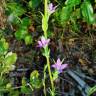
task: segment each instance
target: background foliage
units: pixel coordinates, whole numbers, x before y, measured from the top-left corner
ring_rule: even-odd
[[[17,96],[25,94],[29,95],[36,96],[43,94],[43,87],[44,79],[42,73],[43,75],[43,70],[46,62],[45,58],[42,55],[40,51],[36,46],[37,46],[37,41],[43,33],[42,30],[42,17],[40,12],[42,12],[43,14],[44,8],[44,1],[42,0],[1,0],[0,3],[0,96],[4,96],[4,94],[10,96]],[[86,94],[90,95],[95,95],[96,89],[96,38],[96,2],[95,0],[50,0],[49,3],[52,2],[57,8],[54,14],[50,17],[49,21],[48,36],[51,40],[49,47],[50,47],[50,55],[51,59],[50,60],[52,64],[53,62],[53,57],[55,60],[57,56],[63,58],[64,58],[64,62],[69,64],[69,69],[72,72],[68,71],[65,72],[57,78],[57,74],[54,74],[54,76],[55,80],[56,78],[55,85],[57,93],[57,95],[63,93],[68,95],[77,96],[87,96]],[[49,94],[49,77],[47,76],[46,78],[47,80],[46,84],[47,90],[47,94]],[[88,85],[86,88],[86,86],[82,86],[82,83]],[[48,74],[48,72],[45,72],[44,74]],[[82,90],[83,88],[84,87],[86,90]],[[87,90],[88,87],[91,90]],[[84,91],[88,91],[87,93]],[[72,78],[69,77],[72,76]],[[75,74],[78,73],[80,74]]]

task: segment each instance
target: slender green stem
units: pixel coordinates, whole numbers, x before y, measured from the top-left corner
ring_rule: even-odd
[[[54,91],[54,85],[52,75],[50,67],[49,57],[48,56],[46,57],[47,61],[48,69],[50,78],[52,90]]]
[[[32,90],[33,92],[33,90],[32,86],[28,83],[27,84],[30,88]]]
[[[46,46],[45,50],[44,48],[46,54],[47,53],[48,53],[46,57],[45,55],[47,62],[48,70],[51,84],[52,90],[54,93],[54,86],[53,79],[50,67],[49,55],[48,46]],[[49,19],[47,5],[47,0],[43,0],[45,1],[44,4],[44,17],[45,15],[44,19],[45,17],[46,26],[48,26],[48,19]],[[44,35],[47,40],[47,28],[45,32],[45,30],[42,31],[44,31]]]
[[[46,17],[44,17],[46,21],[46,24],[48,22],[47,13],[47,0],[45,0],[44,7],[44,16]],[[48,30],[44,31],[44,35],[47,39],[47,31]]]
[[[47,0],[45,0],[45,10],[43,11],[45,11],[44,15],[46,16],[47,14]]]
[[[46,72],[44,70],[44,79],[43,83],[44,89],[44,95],[46,96],[46,87],[45,82],[46,76]]]

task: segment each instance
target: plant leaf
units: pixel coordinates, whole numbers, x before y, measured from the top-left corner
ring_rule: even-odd
[[[27,94],[31,92],[31,90],[27,85],[26,78],[24,76],[22,79],[22,83],[21,92]]]
[[[81,0],[66,0],[65,4],[68,6],[69,4],[72,8],[73,7],[80,4]]]
[[[8,3],[7,6],[9,13],[13,13],[14,15],[19,16],[23,15],[25,12],[24,8],[21,8],[23,7],[19,4],[15,3]]]
[[[28,33],[28,30],[26,26],[22,26],[15,32],[15,36],[18,40],[25,39],[25,37]]]
[[[63,7],[60,13],[60,17],[61,23],[62,24],[66,23],[70,18],[70,15],[72,11],[72,8],[69,6],[65,6],[67,7]]]
[[[32,40],[33,42],[32,37],[31,35],[27,35],[24,40],[25,40],[25,44],[27,45],[32,44]]]
[[[85,1],[81,6],[81,8],[82,14],[85,20],[86,21],[90,24],[92,24],[94,22],[94,18],[93,9],[91,3],[87,1]]]
[[[88,96],[91,96],[95,91],[96,93],[96,85],[92,87],[91,87],[88,92]]]
[[[38,8],[39,3],[40,5],[41,0],[30,0],[29,3],[29,7],[35,9],[37,6]]]
[[[21,27],[22,26],[28,26],[32,23],[31,22],[30,18],[26,17],[22,19]]]
[[[7,52],[7,51],[9,47],[9,46],[5,39],[3,38],[1,38],[0,43],[0,54],[2,54],[6,52]]]
[[[5,64],[10,66],[11,67],[10,65],[14,64],[16,62],[17,58],[17,57],[16,53],[9,52],[5,57]]]
[[[32,72],[30,76],[30,84],[35,88],[40,88],[41,87],[41,83],[42,83],[39,77],[39,74],[37,70],[36,70]]]

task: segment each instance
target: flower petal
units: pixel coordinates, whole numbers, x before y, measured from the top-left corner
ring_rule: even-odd
[[[54,13],[57,7],[56,5],[55,8],[51,2],[48,6],[48,8],[49,14],[50,14]]]
[[[41,39],[42,45],[45,45],[46,40],[45,37],[42,36]]]
[[[40,41],[38,41],[38,47],[42,47],[42,42]]]
[[[60,66],[62,63],[60,60],[60,58],[58,58],[56,63],[58,63],[56,64]]]
[[[58,72],[61,73],[64,71],[60,69],[59,68]]]
[[[60,68],[62,70],[68,67],[68,64],[62,64]]]
[[[46,42],[47,46],[50,41],[50,39],[47,39]]]
[[[53,8],[53,4],[51,2],[48,6],[48,7],[51,12]]]
[[[52,67],[55,68],[56,68],[56,64],[53,64]]]

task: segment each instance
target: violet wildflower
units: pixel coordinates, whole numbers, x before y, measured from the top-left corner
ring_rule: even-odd
[[[48,10],[49,14],[50,14],[54,13],[57,7],[58,6],[53,6],[53,4],[51,2],[48,6]]]
[[[50,40],[51,39],[47,39],[43,36],[42,35],[41,40],[38,41],[38,47],[42,48],[43,46],[43,48],[47,46],[49,44]]]
[[[62,73],[63,69],[67,68],[68,64],[62,64],[62,60],[61,62],[59,58],[58,58],[56,63],[51,66],[56,69],[59,73]]]

